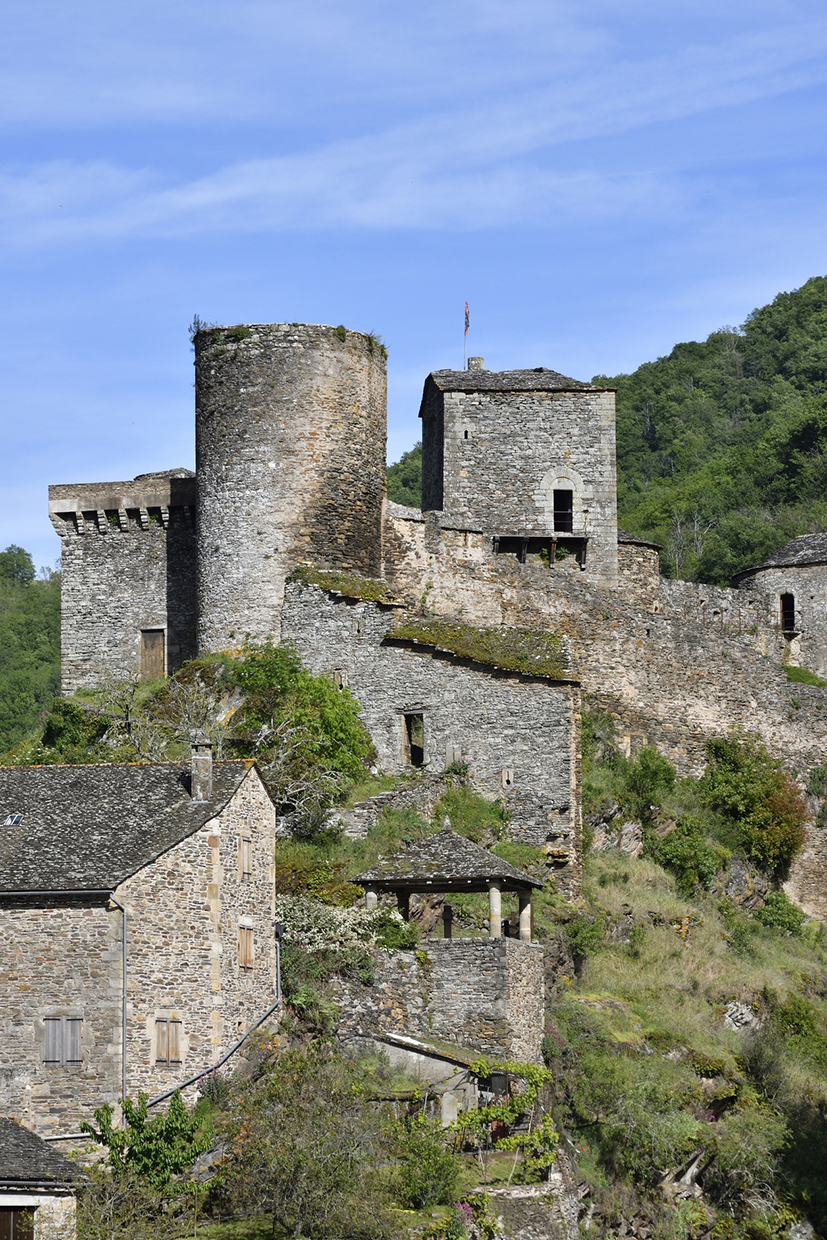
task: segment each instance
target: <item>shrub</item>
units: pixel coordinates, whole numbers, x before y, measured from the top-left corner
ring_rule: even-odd
[[[767,894],[763,907],[757,910],[754,915],[756,920],[768,927],[784,932],[789,932],[796,935],[800,933],[806,917],[802,910],[792,903],[783,891],[773,891]]]
[[[678,891],[687,897],[698,886],[708,888],[717,874],[729,859],[730,854],[726,850],[710,841],[703,829],[694,819],[688,817],[680,819],[677,827],[663,838],[647,842],[647,853],[660,864],[675,874]]]
[[[659,806],[664,796],[674,789],[676,775],[674,767],[654,746],[648,746],[641,750],[636,759],[630,760],[620,759],[620,770],[622,782],[622,798],[624,805],[633,816],[645,825],[653,820],[653,810]]]
[[[789,1135],[784,1119],[766,1105],[746,1102],[727,1112],[715,1126],[715,1161],[705,1180],[705,1187],[719,1204],[732,1208],[748,1202],[752,1205],[770,1206],[776,1204],[772,1188]]]
[[[827,796],[827,767],[821,765],[813,768],[808,779],[807,794],[818,797],[823,797]]]
[[[702,800],[736,827],[741,844],[754,861],[771,869],[777,869],[788,864],[803,843],[806,806],[794,783],[778,761],[770,757],[763,745],[755,737],[745,736],[711,739],[706,742],[708,764],[700,783]]]
[[[399,1201],[407,1208],[416,1209],[452,1202],[456,1196],[459,1168],[459,1162],[452,1150],[446,1147],[445,1135],[438,1121],[429,1120],[422,1112],[412,1116],[405,1116],[398,1124],[395,1135],[399,1164],[395,1174],[394,1185]]]
[[[601,920],[584,914],[574,918],[566,924],[565,929],[573,952],[585,957],[593,954],[605,944],[605,923]]]

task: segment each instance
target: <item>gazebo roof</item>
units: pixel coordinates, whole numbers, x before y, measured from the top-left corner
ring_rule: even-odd
[[[400,853],[378,861],[374,866],[355,877],[354,882],[385,891],[487,891],[490,883],[495,882],[505,891],[525,891],[532,888],[542,888],[542,882],[453,831],[449,827]]]

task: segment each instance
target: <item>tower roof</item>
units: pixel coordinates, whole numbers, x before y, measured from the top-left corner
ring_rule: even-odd
[[[805,534],[794,539],[769,556],[758,565],[741,571],[734,576],[736,580],[762,570],[778,567],[794,567],[823,564],[827,565],[827,533]]]

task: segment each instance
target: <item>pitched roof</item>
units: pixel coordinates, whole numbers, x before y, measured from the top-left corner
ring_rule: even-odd
[[[497,881],[507,890],[543,887],[544,883],[449,829],[444,830],[388,858],[381,859],[369,869],[356,876],[353,881],[362,885],[369,884],[388,889],[406,887],[416,890],[444,891],[449,890],[487,890],[488,882]]]
[[[439,391],[458,391],[471,393],[481,391],[493,391],[604,390],[563,375],[544,366],[531,369],[498,372],[483,370],[444,370],[432,372],[426,380],[426,386],[430,380]]]
[[[11,1118],[0,1116],[0,1187],[24,1189],[48,1184],[56,1187],[66,1187],[84,1182],[89,1178],[76,1163],[54,1149],[46,1142]]]
[[[618,528],[617,533],[617,540],[619,544],[625,544],[643,546],[657,550],[662,550],[662,545],[645,539]]]
[[[827,564],[827,533],[801,535],[788,543],[758,565],[735,574],[735,580],[761,570],[776,567],[801,566],[820,564]]]
[[[109,890],[203,826],[225,807],[250,770],[250,761],[228,761],[213,764],[213,799],[209,802],[191,800],[189,763],[111,764],[72,766],[0,767],[0,893],[12,891],[55,890]],[[23,814],[20,825],[2,826],[7,816]]]

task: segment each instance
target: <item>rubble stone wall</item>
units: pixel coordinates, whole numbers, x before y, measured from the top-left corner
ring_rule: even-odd
[[[795,631],[785,636],[788,646],[790,663],[803,665],[821,677],[827,677],[827,565],[792,565],[765,569],[740,579],[738,594],[745,590],[762,591],[769,598],[775,626],[780,624],[780,599],[782,594],[791,593],[794,599]]]

